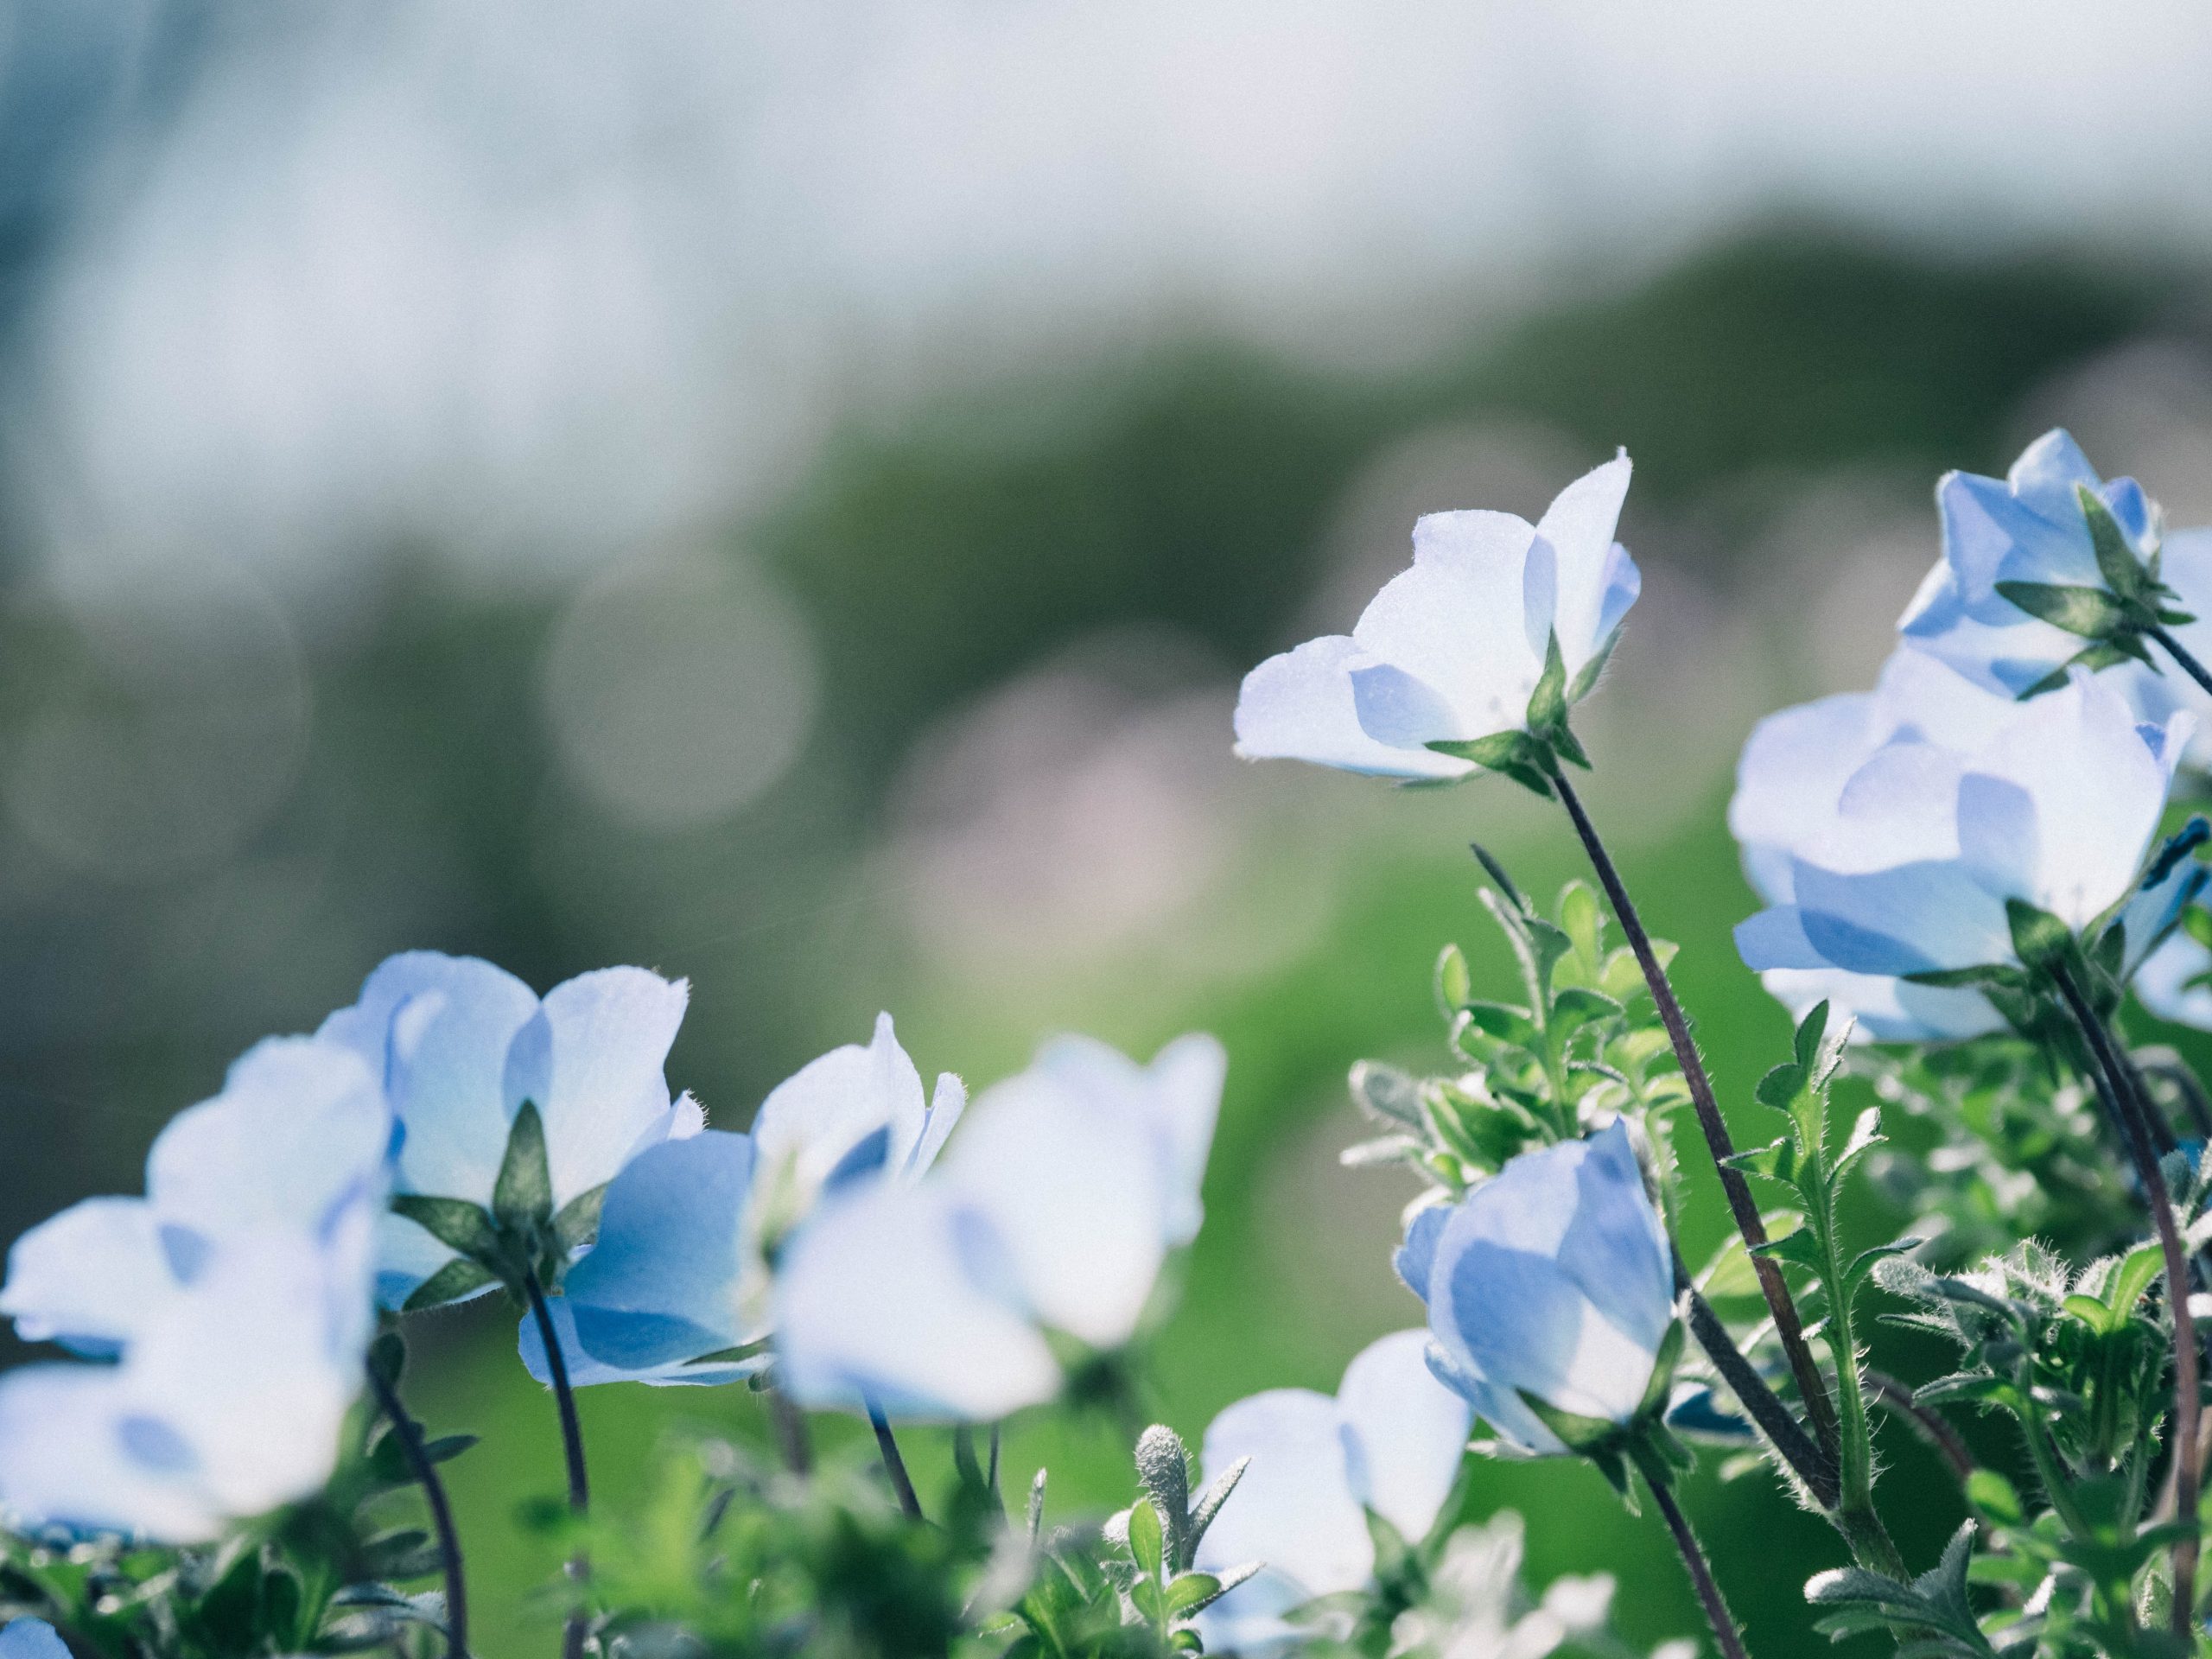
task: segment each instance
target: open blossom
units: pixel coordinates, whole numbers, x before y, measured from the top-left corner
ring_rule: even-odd
[[[1646,1405],[1663,1344],[1675,1320],[1671,1252],[1661,1218],[1651,1203],[1625,1123],[1618,1120],[1597,1135],[1522,1154],[1453,1205],[1427,1208],[1415,1215],[1397,1258],[1399,1275],[1427,1305],[1432,1340],[1427,1358],[1436,1375],[1507,1440],[1531,1452],[1558,1453],[1567,1449],[1522,1396],[1577,1417],[1626,1424]]]
[[[747,1135],[710,1130],[644,1150],[609,1183],[595,1242],[572,1268],[550,1308],[573,1384],[632,1380],[661,1385],[721,1383],[766,1363],[766,1357],[701,1363],[702,1357],[756,1341],[769,1330],[770,1255],[799,1230],[823,1196],[879,1179],[912,1180],[929,1166],[966,1102],[958,1077],[943,1073],[930,1099],[887,1014],[880,1015],[870,1045],[847,1045],[820,1057],[770,1092]],[[542,1382],[550,1377],[536,1321],[524,1318],[519,1340],[524,1363]]]
[[[1635,562],[1612,537],[1631,471],[1625,452],[1567,486],[1535,526],[1510,513],[1471,511],[1424,515],[1415,524],[1414,565],[1384,586],[1349,635],[1319,638],[1264,662],[1244,678],[1236,713],[1236,753],[1248,759],[1287,758],[1403,780],[1455,779],[1476,770],[1471,762],[1427,747],[1527,729],[1529,703],[1556,640],[1571,701],[1588,692],[1641,586]]]
[[[2184,711],[2159,725],[2140,725],[2120,693],[2078,669],[2067,687],[2024,703],[1986,739],[1963,750],[1903,734],[1878,747],[1845,782],[1834,819],[1789,852],[1789,897],[1739,925],[1736,939],[1746,964],[1757,969],[1829,969],[1887,976],[2017,963],[2006,901],[2024,901],[2078,932],[2131,898],[2164,806],[2171,778],[2194,723]]]
[[[1383,1337],[1353,1358],[1334,1397],[1304,1389],[1274,1389],[1240,1400],[1217,1414],[1205,1433],[1202,1459],[1209,1481],[1246,1457],[1250,1465],[1198,1547],[1197,1567],[1217,1573],[1245,1560],[1261,1560],[1264,1568],[1202,1613],[1198,1625],[1209,1649],[1250,1650],[1294,1634],[1282,1615],[1316,1597],[1363,1588],[1372,1577],[1376,1555],[1367,1514],[1381,1516],[1409,1543],[1420,1544],[1433,1526],[1453,1484],[1472,1421],[1470,1405],[1435,1380],[1424,1359],[1427,1332],[1417,1328]]]
[[[359,1392],[372,1324],[373,1236],[385,1198],[391,1125],[380,1092],[357,1054],[311,1039],[264,1043],[233,1067],[222,1095],[178,1116],[149,1156],[146,1198],[88,1200],[26,1236],[13,1250],[3,1304],[24,1336],[50,1337],[115,1363],[32,1365],[0,1379],[0,1510],[18,1522],[118,1531],[172,1543],[213,1538],[226,1523],[308,1496],[327,1481],[337,1459],[344,1418]]]
[[[68,1650],[51,1625],[38,1618],[16,1618],[0,1630],[0,1659],[69,1659]]]
[[[573,977],[541,999],[520,981],[486,961],[418,951],[391,957],[367,978],[357,1003],[330,1016],[318,1035],[358,1052],[378,1074],[400,1129],[394,1192],[466,1201],[488,1209],[517,1112],[527,1102],[540,1114],[556,1211],[607,1185],[631,1159],[652,1145],[698,1133],[704,1117],[689,1096],[672,1102],[662,1068],[683,1014],[689,987],[638,968],[613,968]],[[383,1224],[378,1289],[386,1306],[399,1306],[457,1254],[413,1221],[394,1215]]]
[[[2212,646],[2212,530],[2161,533],[2157,511],[2133,479],[2102,481],[2068,433],[2056,429],[2028,446],[2003,480],[1955,471],[1937,486],[1944,550],[1899,624],[1904,640],[1995,692],[2013,696],[2045,680],[2082,649],[2085,639],[2024,611],[1999,590],[1999,583],[2019,582],[2100,588],[2105,585],[2079,494],[2085,488],[2104,503],[2139,559],[2162,546],[2161,575],[2196,622],[2177,626],[2177,637],[2195,653]],[[2212,713],[2212,702],[2177,671],[2160,673],[2131,662],[2107,671],[2145,719],[2161,721],[2177,707]]]
[[[982,1093],[935,1167],[914,1183],[874,1182],[831,1198],[790,1243],[778,1264],[773,1324],[783,1382],[804,1404],[848,1408],[871,1399],[893,1415],[985,1422],[1055,1395],[1065,1377],[1048,1332],[1097,1351],[1119,1348],[1135,1333],[1168,1251],[1188,1243],[1200,1223],[1198,1190],[1219,1102],[1225,1060],[1214,1039],[1193,1034],[1170,1044],[1146,1067],[1093,1040],[1067,1037],[1046,1045],[1029,1069]]]

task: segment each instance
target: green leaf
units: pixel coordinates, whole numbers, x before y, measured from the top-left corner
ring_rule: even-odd
[[[1140,1500],[1129,1512],[1128,1535],[1130,1554],[1146,1580],[1157,1580],[1164,1560],[1164,1536],[1160,1519],[1150,1498]]]
[[[1466,1020],[1477,1028],[1499,1040],[1532,1050],[1541,1040],[1541,1034],[1527,1011],[1508,1005],[1485,1001],[1471,1001],[1462,1010]]]
[[[1191,1511],[1186,1535],[1193,1552],[1249,1465],[1252,1459],[1247,1456],[1239,1459],[1206,1486]]]
[[[2149,575],[2107,504],[2088,486],[2077,485],[2076,493],[2088,527],[2100,571],[2112,593],[2123,600],[2139,598],[2147,585]]]
[[[427,1441],[423,1450],[426,1459],[434,1465],[448,1461],[461,1455],[479,1443],[480,1437],[473,1433],[462,1433],[441,1437]]]
[[[1157,1577],[1147,1575],[1140,1577],[1128,1589],[1130,1600],[1142,1617],[1155,1627],[1168,1622],[1164,1593]]]
[[[1995,584],[1997,593],[2030,614],[2075,635],[2106,643],[2126,626],[2130,617],[2126,607],[2103,588],[2002,580]]]
[[[1437,962],[1434,973],[1435,995],[1440,1008],[1447,1018],[1472,999],[1471,974],[1464,954],[1456,943],[1444,946]]]
[[[2056,959],[2071,942],[2072,935],[2066,924],[2055,916],[2018,899],[2008,899],[2005,906],[2016,953],[2022,962],[2032,967],[2044,966]]]
[[[2105,1305],[2119,1318],[2126,1318],[2163,1270],[2164,1262],[2161,1247],[2156,1243],[2142,1244],[2127,1254],[2107,1289]]]
[[[1171,1618],[1184,1618],[1202,1609],[1225,1592],[1220,1579],[1207,1573],[1186,1573],[1174,1579],[1166,1588],[1166,1605]]]
[[[2018,1495],[2011,1480],[1995,1470],[1977,1467],[1966,1479],[1966,1497],[1970,1506],[1978,1513],[1999,1524],[2017,1526],[2024,1522],[2024,1511]]]
[[[394,1212],[417,1224],[441,1242],[476,1262],[486,1263],[499,1258],[499,1243],[491,1218],[480,1206],[465,1200],[414,1194],[397,1194],[390,1203]],[[429,1283],[444,1275],[442,1271]]]
[[[1553,1001],[1549,1025],[1554,1038],[1560,1039],[1584,1025],[1618,1018],[1625,1012],[1621,1003],[1601,992],[1581,987],[1570,987],[1557,993]]]
[[[552,1190],[542,1120],[535,1103],[523,1102],[512,1124],[503,1160],[493,1187],[492,1214],[501,1227],[517,1232],[527,1231],[552,1220]]]
[[[1755,1097],[1759,1103],[1777,1110],[1788,1112],[1805,1089],[1808,1075],[1807,1069],[1802,1064],[1789,1062],[1772,1067],[1762,1078],[1755,1089]]]
[[[1809,1227],[1805,1227],[1754,1247],[1753,1255],[1802,1267],[1817,1274],[1824,1271],[1826,1264],[1820,1245]]]
[[[1514,910],[1525,916],[1534,913],[1534,909],[1515,883],[1501,861],[1479,842],[1470,842],[1470,849],[1486,874]]]
[[[1166,1562],[1172,1572],[1190,1565],[1186,1522],[1189,1503],[1189,1468],[1187,1450],[1173,1431],[1161,1425],[1153,1425],[1140,1436],[1135,1455],[1140,1479],[1147,1492],[1156,1518],[1164,1528]]]
[[[1397,1068],[1376,1061],[1360,1061],[1352,1067],[1348,1082],[1355,1105],[1377,1122],[1419,1129],[1425,1126],[1417,1084],[1412,1077]]]

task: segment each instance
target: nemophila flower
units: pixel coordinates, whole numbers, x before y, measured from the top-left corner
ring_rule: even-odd
[[[1236,713],[1236,753],[1249,759],[1287,758],[1401,780],[1454,779],[1483,766],[1527,769],[1533,753],[1516,734],[1566,745],[1566,710],[1592,689],[1641,585],[1635,562],[1612,537],[1631,471],[1625,452],[1567,486],[1535,526],[1510,513],[1473,511],[1424,515],[1414,526],[1414,563],[1378,593],[1349,636],[1325,636],[1265,661],[1244,678]]]
[[[1944,550],[1899,624],[1904,639],[1995,691],[2012,696],[2059,683],[2069,663],[2117,669],[2126,693],[2146,718],[2161,719],[2177,707],[2212,708],[2182,675],[2158,675],[2142,664],[2141,634],[2161,613],[2199,620],[2172,624],[2177,638],[2195,652],[2212,645],[2212,531],[2164,531],[2158,510],[2132,478],[2102,481],[2067,432],[2054,429],[2026,448],[2003,480],[1962,473],[1947,474],[1937,488]]]
[[[569,1269],[550,1308],[574,1384],[636,1380],[658,1384],[724,1382],[766,1363],[766,1353],[701,1363],[704,1357],[758,1343],[769,1329],[770,1260],[824,1195],[880,1179],[912,1180],[930,1166],[966,1102],[960,1079],[946,1072],[925,1100],[919,1073],[897,1039],[890,1015],[880,1014],[870,1045],[847,1045],[813,1061],[768,1095],[748,1135],[712,1130],[646,1149],[608,1184],[595,1242]],[[534,1376],[550,1377],[535,1320],[523,1320],[521,1353]]]
[[[17,1523],[116,1532],[174,1544],[211,1540],[231,1522],[309,1496],[327,1482],[337,1459],[345,1418],[359,1391],[372,1319],[373,1238],[381,1192],[357,1186],[313,1233],[274,1223],[224,1234],[136,1320],[115,1364],[35,1364],[0,1378],[0,1510]]]
[[[1663,1405],[1679,1330],[1675,1322],[1671,1250],[1623,1121],[1596,1135],[1522,1154],[1457,1203],[1418,1212],[1395,1261],[1401,1277],[1428,1306],[1432,1369],[1510,1443],[1530,1453],[1559,1453],[1571,1449],[1557,1429],[1570,1421],[1624,1429]]]
[[[438,1211],[415,1200],[441,1200],[489,1213],[496,1207],[502,1171],[514,1171],[505,1208],[513,1212],[521,1191],[547,1217],[508,1216],[505,1230],[544,1236],[502,1241],[507,1257],[535,1253],[551,1272],[566,1249],[590,1238],[607,1182],[646,1147],[698,1133],[704,1116],[688,1096],[672,1102],[662,1068],[688,1002],[688,985],[633,967],[597,970],[565,982],[541,999],[519,980],[482,960],[414,951],[391,957],[368,977],[359,1002],[330,1016],[319,1035],[359,1052],[378,1071],[400,1128],[394,1205],[417,1216],[391,1217],[380,1239],[379,1294],[388,1306],[427,1306],[481,1291],[526,1263],[507,1261],[499,1270],[454,1243],[474,1238],[465,1215],[445,1212],[446,1237],[429,1230]]]
[[[144,1196],[88,1198],[25,1233],[10,1249],[0,1307],[27,1341],[54,1341],[89,1357],[114,1357],[195,1280],[226,1240],[269,1231],[315,1241],[330,1234],[339,1214],[366,1192],[382,1200],[393,1124],[372,1073],[353,1052],[309,1039],[287,1037],[261,1043],[231,1066],[220,1094],[177,1115],[157,1136],[147,1160]]]
[[[2162,1019],[2201,1029],[2212,1030],[2212,951],[2193,937],[2177,931],[2165,939],[2137,969],[2133,982],[2135,992],[2145,1007]]]
[[[1225,1059],[1213,1038],[1192,1034],[1172,1043],[1147,1067],[1088,1039],[1061,1039],[1046,1046],[1028,1070],[983,1092],[934,1168],[914,1183],[874,1182],[832,1197],[789,1243],[778,1264],[773,1320],[781,1378],[795,1397],[807,1404],[849,1408],[871,1399],[893,1415],[939,1420],[989,1421],[1057,1395],[1077,1356],[1118,1350],[1138,1331],[1166,1255],[1194,1236],[1202,1217],[1198,1193],[1217,1109]]]
[[[1471,1423],[1471,1408],[1431,1375],[1425,1357],[1427,1333],[1416,1328],[1382,1338],[1353,1358],[1334,1397],[1302,1389],[1275,1389],[1238,1401],[1217,1415],[1205,1433],[1202,1458],[1209,1482],[1247,1457],[1250,1465],[1198,1546],[1197,1566],[1217,1573],[1245,1560],[1263,1561],[1262,1570],[1206,1610],[1198,1623],[1209,1649],[1252,1650],[1296,1634],[1283,1615],[1315,1598],[1365,1587],[1374,1574],[1376,1556],[1369,1514],[1382,1517],[1407,1543],[1418,1545],[1431,1529],[1452,1485]]]
[[[1739,845],[1745,878],[1769,906],[1794,903],[1797,859],[1847,839],[1860,802],[1852,781],[1877,753],[1892,743],[1923,743],[1961,753],[1978,749],[2019,712],[2011,697],[1982,687],[1924,653],[1900,647],[1885,664],[1872,692],[1834,695],[1767,716],[1755,728],[1740,756],[1727,822]],[[1920,984],[1823,966],[1770,968],[1760,976],[1767,989],[1800,1018],[1823,1000],[1853,1018],[1857,1032],[1882,1041],[1967,1037],[2002,1027],[2001,1018],[1978,990]]]
[[[1789,900],[1759,912],[1736,930],[1739,951],[1752,969],[1827,970],[1891,976],[2021,966],[2014,926],[2024,914],[2040,914],[2078,935],[2116,912],[2135,892],[2192,719],[2178,712],[2162,725],[2140,725],[2120,693],[2078,669],[2066,688],[2025,702],[1986,740],[1965,751],[1903,737],[1882,746],[1850,775],[1832,823],[1789,852]]]
[[[16,1618],[0,1630],[0,1659],[70,1659],[67,1649],[52,1626],[39,1618]]]

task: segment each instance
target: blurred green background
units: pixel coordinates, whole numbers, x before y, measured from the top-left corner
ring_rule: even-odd
[[[509,467],[448,410],[457,486],[435,442],[373,492],[309,511],[269,458],[318,438],[319,405],[272,396],[261,448],[237,442],[238,387],[191,382],[202,326],[242,384],[318,385],[225,305],[269,273],[115,232],[113,204],[161,175],[206,98],[276,76],[229,8],[145,5],[124,49],[35,6],[7,67],[46,100],[0,120],[12,192],[0,207],[0,347],[15,365],[0,629],[0,1236],[85,1193],[130,1189],[151,1134],[260,1034],[312,1027],[389,950],[423,945],[491,957],[542,987],[588,966],[639,961],[694,985],[670,1077],[735,1129],[775,1081],[890,1009],[919,1066],[988,1084],[1053,1030],[1084,1029],[1142,1054],[1185,1028],[1217,1032],[1232,1061],[1188,1284],[1154,1356],[1159,1413],[1195,1440],[1215,1409],[1258,1387],[1333,1384],[1354,1351],[1418,1314],[1387,1266],[1408,1182],[1335,1163],[1358,1132],[1342,1082],[1357,1058],[1442,1065],[1429,965],[1455,939],[1501,994],[1509,968],[1475,901],[1474,836],[1546,896],[1580,869],[1560,823],[1502,784],[1418,793],[1229,754],[1236,680],[1266,653],[1351,622],[1426,511],[1478,504],[1535,515],[1560,485],[1624,444],[1637,463],[1622,535],[1645,569],[1644,594],[1587,728],[1592,806],[1655,929],[1681,942],[1678,980],[1732,1113],[1784,1045],[1787,1022],[1736,961],[1727,930],[1751,907],[1721,821],[1734,752],[1762,711],[1868,680],[1936,541],[1929,489],[1947,467],[2000,471],[2026,437],[2063,419],[2109,470],[2134,470],[2183,524],[2211,516],[2212,308],[2193,256],[2061,234],[1936,244],[1844,213],[1743,214],[1574,278],[1491,287],[1480,253],[1432,271],[1417,350],[1330,346],[1170,297],[1130,328],[901,354],[897,394],[824,397],[822,416],[730,491],[697,490],[647,421],[633,449]],[[431,1426],[485,1437],[453,1471],[487,1659],[541,1650],[552,1628],[526,1599],[550,1565],[514,1516],[559,1486],[552,1407],[514,1362],[512,1319],[481,1306],[422,1321],[411,1389]],[[1623,1629],[1643,1642],[1696,1630],[1699,1617],[1662,1533],[1628,1516],[1587,1469],[1481,1466],[1468,1512],[1525,1511],[1533,1573],[1616,1572]],[[1838,1552],[1764,1476],[1691,1494],[1727,1591],[1763,1653],[1811,1650],[1800,1585]],[[620,1507],[672,1425],[764,1433],[742,1391],[595,1389],[582,1408],[599,1501]],[[1127,1446],[1104,1421],[1014,1428],[1008,1484],[1049,1463],[1057,1512],[1097,1512],[1123,1501]],[[171,404],[51,353],[137,270],[181,304],[156,334],[121,301],[114,341]],[[1926,1561],[1957,1516],[1927,1454],[1889,1425],[1885,1454],[1935,1499],[1894,1515],[1907,1554]],[[389,277],[373,193],[318,176],[346,272]],[[592,556],[548,555],[617,486],[671,511],[608,519]],[[629,336],[554,349],[622,359],[649,409],[666,363]],[[1708,1171],[1691,1160],[1688,1249],[1709,1251],[1725,1216]],[[371,158],[399,198],[443,199],[397,159]],[[950,1479],[945,1446],[922,1433],[912,1454],[925,1487]],[[402,406],[437,379],[428,356],[380,391]],[[137,412],[101,427],[111,391]]]

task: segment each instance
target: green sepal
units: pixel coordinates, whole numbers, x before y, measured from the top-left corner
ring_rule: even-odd
[[[564,1252],[573,1252],[596,1242],[608,1183],[601,1183],[573,1198],[560,1209],[551,1224],[556,1241]]]
[[[1607,1446],[1617,1446],[1624,1433],[1623,1426],[1609,1419],[1588,1417],[1565,1412],[1527,1390],[1516,1390],[1521,1399],[1545,1427],[1570,1450],[1584,1456],[1592,1456]]]
[[[1684,1325],[1679,1319],[1671,1322],[1655,1354],[1652,1373],[1636,1415],[1654,1420],[1662,1412],[1670,1394],[1674,1376],[1684,1347],[1686,1335]]]
[[[2084,516],[2099,569],[2110,592],[2124,601],[2140,598],[2153,579],[2135,554],[2120,524],[2103,499],[2087,486],[2076,485],[2076,496]]]
[[[520,1236],[552,1220],[552,1188],[542,1118],[535,1103],[525,1100],[512,1120],[503,1160],[493,1186],[492,1216],[502,1229]]]
[[[466,1200],[408,1193],[394,1195],[390,1203],[394,1212],[416,1224],[442,1243],[474,1262],[487,1264],[499,1259],[499,1240],[491,1217],[481,1206]]]
[[[2047,967],[2058,960],[2071,944],[2073,936],[2068,925],[2055,916],[2015,897],[2005,901],[2005,910],[2016,955],[2031,968]]]
[[[2126,629],[2132,620],[2126,605],[2101,588],[2016,581],[1999,581],[1994,591],[2022,610],[2069,633],[2100,642],[2109,642]]]
[[[1567,701],[1571,705],[1583,700],[1594,690],[1620,636],[1621,629],[1618,623],[1613,631],[1577,672],[1567,690]]]
[[[402,1312],[416,1312],[457,1300],[501,1281],[500,1275],[469,1256],[461,1256],[447,1262],[409,1295],[403,1306]]]
[[[397,1391],[403,1375],[406,1356],[404,1339],[397,1330],[388,1329],[378,1333],[369,1346],[365,1363],[370,1372],[388,1389]]]
[[[1542,740],[1565,723],[1567,709],[1566,671],[1555,630],[1548,635],[1545,664],[1526,708],[1527,731]]]

